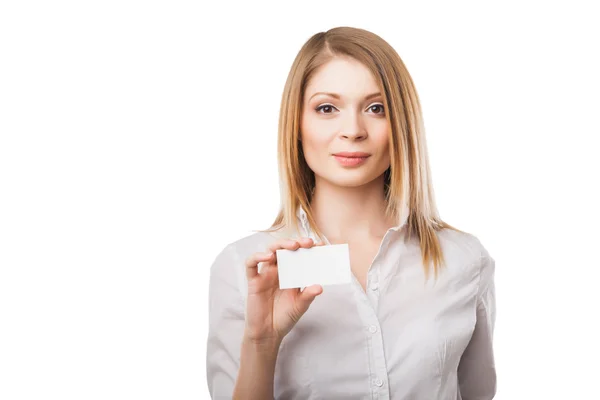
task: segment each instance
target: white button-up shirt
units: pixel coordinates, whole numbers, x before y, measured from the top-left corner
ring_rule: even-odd
[[[351,284],[326,286],[281,344],[275,369],[274,392],[275,399],[310,399],[481,400],[492,399],[497,391],[492,341],[495,317],[494,260],[475,235],[444,229],[438,235],[446,263],[441,269],[436,282],[432,273],[426,282],[418,240],[406,238],[405,219],[400,225],[387,231],[368,272],[365,292],[355,277]],[[216,258],[211,268],[209,295],[209,328],[207,352],[207,374],[209,390],[213,399],[231,399],[239,365],[247,289],[244,260],[253,253],[266,250],[268,245],[278,239],[274,234],[258,232],[227,245]],[[298,214],[301,230],[300,235],[317,239],[307,222],[304,210],[300,207]]]

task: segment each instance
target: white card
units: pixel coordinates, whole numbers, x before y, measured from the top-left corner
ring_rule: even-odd
[[[352,275],[350,264],[349,249],[348,244],[336,244],[334,245],[328,245],[316,246],[309,248],[300,248],[297,250],[280,249],[276,251],[279,279],[279,285],[280,289],[292,288],[300,288],[316,284],[324,285],[343,284],[350,283]]]

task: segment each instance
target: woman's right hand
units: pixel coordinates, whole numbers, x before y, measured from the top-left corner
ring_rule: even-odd
[[[315,244],[311,238],[299,238],[297,239],[282,239],[277,241],[269,246],[267,252],[257,252],[248,257],[245,263],[248,282],[248,289],[245,331],[245,339],[258,344],[262,343],[275,344],[279,343],[305,313],[316,296],[322,293],[323,288],[319,285],[308,286],[301,292],[299,288],[287,289],[279,289],[279,282],[277,266],[276,250],[280,249],[295,250],[301,248],[309,248],[322,245],[323,243]],[[259,274],[258,269],[259,262],[263,264]]]

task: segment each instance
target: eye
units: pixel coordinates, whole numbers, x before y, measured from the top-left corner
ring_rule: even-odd
[[[383,104],[375,103],[368,107],[368,110],[374,111],[375,114],[384,114],[384,108]]]
[[[324,104],[319,106],[315,109],[315,110],[320,113],[325,114],[331,114],[335,108],[333,105],[328,104]],[[321,112],[322,111],[324,112]]]

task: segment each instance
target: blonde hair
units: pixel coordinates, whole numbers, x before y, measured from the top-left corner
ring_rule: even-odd
[[[390,166],[385,174],[386,215],[401,222],[403,205],[407,203],[409,212],[406,222],[407,235],[418,237],[425,275],[429,276],[429,266],[432,262],[436,278],[444,259],[436,231],[446,228],[461,231],[440,220],[435,203],[420,103],[412,78],[398,54],[389,44],[376,34],[362,29],[349,27],[337,27],[327,31],[315,34],[304,44],[294,60],[285,85],[281,102],[278,131],[278,162],[281,196],[281,209],[270,228],[260,232],[272,232],[287,227],[299,231],[297,212],[300,206],[304,207],[309,225],[322,241],[323,235],[316,225],[310,205],[315,183],[314,174],[305,161],[299,139],[303,99],[306,86],[317,69],[336,56],[348,56],[362,63],[372,72],[383,94],[387,120],[390,126]]]

